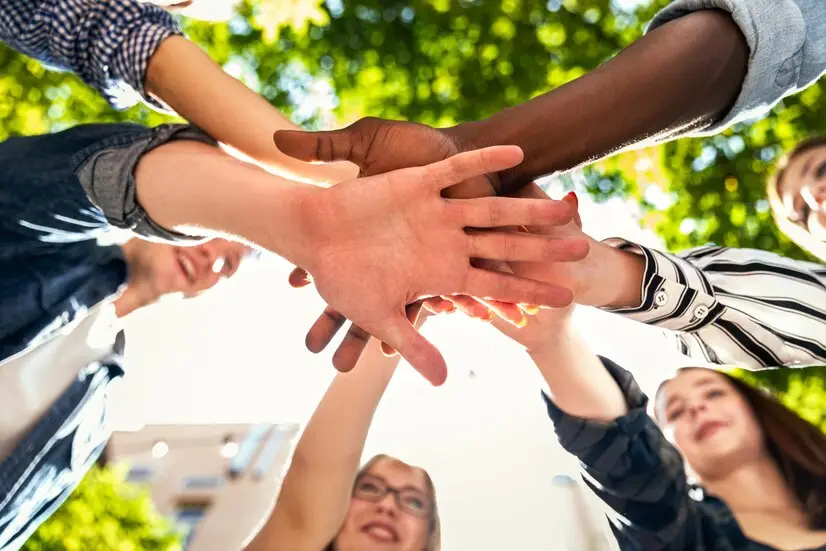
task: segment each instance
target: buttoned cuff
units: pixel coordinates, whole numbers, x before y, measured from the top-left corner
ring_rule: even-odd
[[[603,242],[621,250],[643,256],[646,261],[641,293],[642,300],[639,305],[628,308],[604,308],[604,310],[620,314],[640,322],[675,331],[697,331],[713,323],[724,313],[726,307],[716,299],[712,286],[702,271],[680,257],[648,248],[620,238],[611,238]]]
[[[755,117],[764,113],[781,98],[797,89],[803,58],[803,49],[806,38],[806,24],[799,8],[794,0],[676,0],[657,14],[648,27],[650,31],[678,18],[698,10],[717,9],[728,12],[745,37],[750,51],[748,71],[737,99],[731,110],[721,119],[708,128],[691,133],[698,136],[715,134],[734,123]]]

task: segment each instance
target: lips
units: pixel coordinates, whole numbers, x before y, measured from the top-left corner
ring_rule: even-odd
[[[700,426],[695,433],[695,441],[701,441],[711,436],[716,433],[718,429],[722,428],[726,425],[724,423],[715,421],[709,421],[700,425]]]
[[[379,522],[371,522],[362,527],[361,531],[377,541],[397,543],[400,539],[398,531],[390,524]]]
[[[177,256],[180,267],[186,278],[190,283],[194,283],[197,279],[197,269],[195,265],[187,255],[180,251]]]

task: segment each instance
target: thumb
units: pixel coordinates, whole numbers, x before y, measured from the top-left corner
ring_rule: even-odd
[[[273,138],[275,145],[282,153],[299,160],[307,162],[321,162],[350,161],[360,166],[364,159],[364,148],[358,132],[352,126],[339,130],[312,132],[293,130],[279,130],[274,133]]]
[[[391,348],[397,350],[402,357],[434,386],[440,386],[447,378],[447,367],[443,357],[436,347],[425,338],[404,315],[400,315],[389,322],[378,337]]]

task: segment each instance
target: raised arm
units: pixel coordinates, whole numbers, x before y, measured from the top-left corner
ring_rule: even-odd
[[[399,363],[399,358],[388,358],[382,354],[379,343],[373,339],[368,346],[355,372],[337,375],[316,408],[297,445],[275,507],[258,534],[245,549],[249,551],[319,551],[334,539],[344,521],[350,502],[353,484],[359,467],[367,435],[378,404]]]
[[[665,330],[682,352],[704,363],[733,364],[749,369],[822,364],[826,359],[826,266],[787,258],[767,251],[707,246],[672,254],[616,238],[599,242],[588,237],[574,221],[565,226],[549,230],[553,235],[589,239],[589,256],[579,262],[535,264],[521,267],[521,275],[559,284],[573,290],[577,303],[598,307]],[[522,190],[521,196],[535,198],[546,196],[534,185]],[[565,200],[575,205],[575,196],[569,195]]]
[[[0,0],[0,41],[53,67],[73,72],[117,107],[124,108],[143,100],[157,109],[170,108],[223,142],[282,174],[309,180],[336,182],[356,177],[357,169],[346,163],[326,167],[310,165],[286,156],[273,147],[271,136],[275,130],[298,128],[262,98],[227,74],[198,47],[182,36],[180,28],[171,15],[153,3],[136,0]]]
[[[504,333],[523,345],[546,381],[549,391],[544,397],[561,446],[579,460],[585,482],[606,505],[606,512],[621,549],[643,549],[647,551],[708,551],[719,534],[713,522],[704,522],[704,513],[691,498],[682,459],[646,412],[647,399],[629,373],[609,360],[597,357],[577,332],[567,310],[543,310],[523,329],[516,329],[511,325],[497,320],[493,323]]]

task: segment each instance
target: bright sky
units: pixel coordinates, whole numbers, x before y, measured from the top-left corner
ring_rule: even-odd
[[[558,536],[565,503],[555,496],[552,478],[571,469],[559,448],[540,399],[541,379],[521,349],[485,323],[454,316],[431,319],[424,331],[446,356],[450,372],[446,385],[435,390],[407,366],[401,367],[377,414],[364,457],[383,452],[427,468],[434,478],[440,500],[445,551],[518,549],[524,551],[559,549]],[[290,266],[278,259],[266,259],[246,268],[216,291],[186,303],[167,303],[139,314],[128,323],[127,356],[128,376],[117,398],[116,424],[125,429],[145,423],[273,422],[305,422],[334,374],[329,352],[316,356],[304,350],[304,334],[324,305],[313,289],[293,290],[286,284]],[[582,330],[589,336],[595,349],[635,371],[647,388],[686,360],[669,347],[659,331],[583,307],[577,313]],[[649,244],[658,243],[639,229],[630,208],[620,201],[594,206],[580,193],[585,228],[597,238],[619,235]]]

